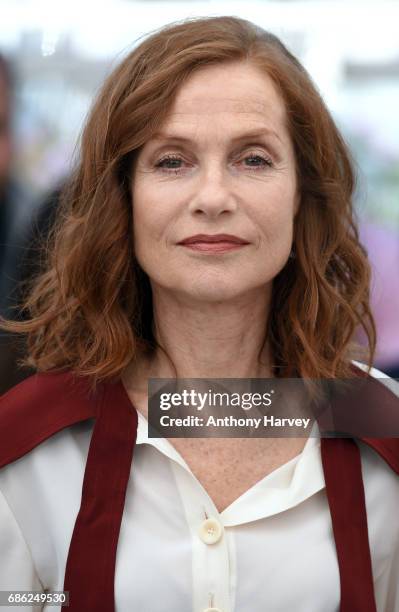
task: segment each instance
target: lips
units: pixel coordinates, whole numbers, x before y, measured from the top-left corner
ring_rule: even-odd
[[[215,243],[238,244],[249,244],[247,241],[237,236],[228,234],[218,234],[212,235],[202,234],[198,234],[187,238],[177,244],[187,245],[192,244],[203,243]]]

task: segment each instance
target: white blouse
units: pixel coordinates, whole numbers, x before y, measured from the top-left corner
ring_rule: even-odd
[[[340,600],[340,581],[329,507],[326,496],[319,437],[310,437],[299,455],[263,478],[221,512],[175,448],[165,439],[148,438],[147,420],[139,413],[137,437],[118,545],[115,576],[115,612],[323,612],[338,612]],[[0,590],[62,590],[70,541],[80,505],[82,484],[94,419],[63,429],[20,459],[0,470]],[[371,448],[358,441],[361,454],[377,612],[399,612],[399,478]],[[38,605],[4,607],[11,612],[68,609]],[[375,369],[373,375],[384,376]]]

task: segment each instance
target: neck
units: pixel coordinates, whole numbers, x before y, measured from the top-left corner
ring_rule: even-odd
[[[264,288],[228,301],[210,302],[198,302],[167,293],[153,290],[154,336],[171,360],[158,348],[151,357],[141,356],[125,370],[124,380],[130,386],[145,388],[148,378],[273,378],[272,361],[269,342],[265,338],[271,291]]]

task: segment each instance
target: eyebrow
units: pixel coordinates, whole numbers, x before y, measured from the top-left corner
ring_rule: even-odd
[[[255,129],[236,136],[231,139],[231,143],[237,143],[246,140],[267,136],[271,136],[282,142],[281,138],[279,136],[275,131],[268,128],[261,129]],[[152,137],[153,139],[158,140],[165,140],[185,143],[189,144],[193,144],[193,141],[189,138],[181,136],[177,134],[170,133],[164,132],[156,132]]]

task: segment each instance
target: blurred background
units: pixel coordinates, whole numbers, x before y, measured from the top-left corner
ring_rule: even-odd
[[[352,150],[357,165],[358,183],[356,202],[362,240],[369,253],[373,268],[372,301],[378,328],[378,349],[375,365],[395,377],[399,377],[399,72],[399,1],[330,0],[230,0],[226,1],[186,0],[0,0],[0,55],[7,61],[0,64],[0,314],[11,316],[17,278],[31,273],[37,262],[26,244],[38,227],[43,232],[50,222],[58,191],[78,154],[77,145],[83,122],[95,95],[106,75],[150,31],[170,22],[193,16],[236,15],[250,20],[278,35],[309,71]],[[2,333],[0,348],[0,394],[29,373],[16,371],[11,340]]]

